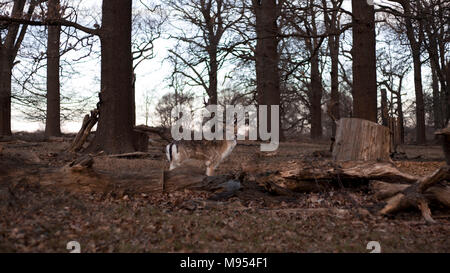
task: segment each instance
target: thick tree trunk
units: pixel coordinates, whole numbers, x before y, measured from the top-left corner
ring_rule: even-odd
[[[0,135],[11,135],[11,79],[14,60],[22,42],[27,29],[27,25],[23,25],[19,32],[19,24],[16,23],[8,24],[6,37],[0,41]],[[25,0],[15,0],[10,17],[18,18],[24,15]],[[36,1],[31,1],[28,11],[25,17],[29,19],[33,13],[34,9],[38,2]]]
[[[100,113],[97,131],[95,137],[88,150],[91,151],[103,151],[116,154],[136,151],[137,150],[134,144],[135,134],[133,130],[132,85],[132,66],[131,43],[131,16],[132,0],[109,0],[103,1],[102,14],[102,31],[100,36],[101,46],[101,92],[103,101],[100,107]]]
[[[218,86],[218,73],[217,52],[217,46],[214,46],[210,53],[209,52],[210,58],[210,65],[209,80],[209,84],[208,97],[209,95],[208,105],[217,105],[218,103],[218,96],[217,92]]]
[[[259,1],[253,1],[253,5],[255,9],[257,42],[255,55],[256,63],[257,98],[258,105],[280,105],[280,85],[279,68],[278,39],[277,10],[277,1],[273,0],[269,0],[265,1],[261,1],[261,4],[256,3]],[[271,130],[271,112],[269,107],[267,116],[268,124],[268,130]]]
[[[441,104],[440,97],[439,84],[436,69],[432,67],[432,84],[433,104],[433,114],[434,128],[437,129],[442,128],[443,123],[442,118]]]
[[[373,122],[377,122],[377,91],[376,68],[376,58],[375,53],[376,41],[374,17],[374,6],[367,3],[367,1],[356,0],[352,0],[353,16],[353,50],[352,48],[353,61],[353,117],[365,119]]]
[[[0,48],[0,136],[5,135],[11,135],[11,79],[12,73],[9,58],[8,50],[4,48]]]
[[[59,76],[60,60],[60,53],[59,49],[60,45],[60,26],[49,26],[48,29],[47,56],[47,109],[45,133],[46,136],[61,136],[60,121],[60,80]],[[59,0],[50,0],[48,4],[50,18],[57,18],[59,11]]]
[[[310,92],[311,92],[310,96],[311,108],[311,139],[317,139],[321,137],[323,132],[322,125],[322,110],[321,106],[322,98],[322,86],[321,77],[319,69],[319,59],[317,53],[311,58],[311,88]]]
[[[414,76],[415,91],[416,103],[416,140],[417,144],[422,144],[426,143],[425,126],[425,112],[423,92],[422,83],[422,73],[420,55],[420,46],[419,45],[413,47]]]
[[[334,160],[341,161],[390,161],[390,135],[389,128],[377,124],[364,119],[348,118],[344,118],[340,120],[339,119],[336,137],[336,142],[334,145],[332,154]]]

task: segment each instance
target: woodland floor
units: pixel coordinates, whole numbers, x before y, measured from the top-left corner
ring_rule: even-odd
[[[226,200],[216,201],[207,200],[211,193],[188,191],[152,194],[139,193],[137,189],[117,191],[83,188],[83,181],[79,182],[80,191],[76,187],[66,188],[53,181],[45,181],[45,175],[67,164],[71,159],[61,153],[70,145],[70,137],[48,141],[38,135],[22,134],[0,143],[3,149],[0,154],[0,252],[67,252],[66,243],[73,240],[80,242],[82,252],[370,252],[365,248],[369,241],[380,241],[382,252],[450,252],[450,212],[442,208],[431,207],[436,224],[426,224],[418,210],[412,210],[385,217],[374,214],[380,203],[374,198],[366,183],[355,185],[338,185],[319,193],[299,193],[292,197],[270,195],[254,185],[254,191],[243,191]],[[312,162],[323,160],[320,151],[327,151],[330,143],[284,142],[276,153],[265,155],[258,153],[259,145],[249,143],[237,146],[229,158],[219,166],[218,173],[228,173],[251,169],[257,160],[260,170],[275,170],[300,158],[307,159]],[[115,159],[104,156],[95,157],[94,169],[119,175],[148,174],[168,166],[163,150],[163,143],[153,142],[150,148],[150,157],[143,159]],[[401,171],[420,176],[429,174],[444,164],[443,155],[439,146],[404,146],[399,150],[405,152],[409,159],[394,162]]]

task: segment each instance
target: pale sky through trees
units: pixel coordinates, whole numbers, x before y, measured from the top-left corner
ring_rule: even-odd
[[[149,125],[158,125],[159,118],[155,116],[155,108],[159,99],[170,91],[168,78],[172,72],[172,68],[169,62],[163,60],[168,56],[168,50],[174,47],[175,42],[166,38],[169,33],[170,24],[168,24],[162,29],[166,29],[161,38],[154,43],[154,48],[155,58],[147,60],[140,64],[136,71],[137,76],[136,87],[136,124],[145,124],[145,117],[144,96],[148,91],[151,101]],[[100,84],[100,59],[98,56],[88,57],[85,62],[73,66],[79,74],[74,75],[69,79],[61,79],[63,85],[61,89],[62,94],[66,90],[70,90],[81,93],[86,96],[95,96],[99,92]],[[23,114],[17,109],[17,105],[13,103],[12,118],[12,131],[28,131],[43,130],[45,126],[43,123],[26,121],[23,117]],[[84,115],[80,115],[77,119],[69,122],[62,120],[62,132],[75,132],[79,130]],[[82,7],[91,10],[97,10],[100,17],[101,9],[101,1],[91,0],[82,0]],[[414,89],[411,71],[405,83],[404,89],[407,94],[406,99],[412,99],[414,96]],[[219,71],[219,94],[221,89],[226,71]],[[343,8],[351,12],[351,0],[345,0]],[[202,91],[195,92],[198,102],[201,103]],[[425,71],[424,76],[424,83],[429,73],[427,67],[423,66]],[[78,53],[74,53],[63,57],[65,58],[76,58]],[[135,8],[139,5],[139,1],[133,2]],[[386,1],[375,1],[375,4],[380,3],[386,3]],[[377,37],[377,41],[383,38]],[[235,69],[233,66],[227,69]],[[91,109],[85,109],[87,113]],[[97,52],[99,44],[97,42]],[[428,86],[424,86],[426,91]]]

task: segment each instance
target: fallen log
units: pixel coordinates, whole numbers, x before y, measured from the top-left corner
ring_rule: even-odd
[[[396,194],[388,199],[386,204],[383,209],[381,209],[379,213],[383,215],[389,214],[400,210],[414,206],[419,208],[425,220],[429,223],[433,223],[435,222],[431,216],[431,212],[429,208],[427,199],[425,196],[425,191],[438,182],[450,178],[450,166],[444,166],[439,169],[429,176],[428,176],[409,186],[400,192]],[[439,193],[440,198],[446,200],[450,198],[444,191]]]
[[[370,181],[370,187],[373,192],[375,197],[380,200],[388,199],[388,198],[392,197],[397,194],[402,192],[410,186],[406,184],[402,184],[388,183],[380,181]],[[433,201],[441,204],[447,207],[450,207],[450,186],[440,185],[436,185],[429,188],[423,193],[429,202]]]
[[[315,182],[335,180],[374,180],[391,181],[396,182],[401,181],[405,183],[415,183],[419,178],[415,176],[404,173],[398,170],[393,164],[389,163],[359,162],[344,162],[340,164],[337,164],[331,161],[316,162],[313,166],[304,164],[303,162],[298,162],[285,168],[279,172],[279,176],[283,179],[287,179],[300,182],[311,181]]]
[[[134,127],[134,130],[138,132],[149,134],[150,133],[156,134],[158,135],[167,142],[169,143],[172,142],[172,138],[168,135],[170,135],[165,128],[157,128],[151,127],[144,125],[139,125]]]
[[[145,175],[134,173],[125,173],[118,175],[103,171],[97,170],[93,168],[95,159],[90,155],[84,155],[58,170],[44,174],[39,181],[42,186],[61,186],[68,190],[76,192],[88,192],[109,193],[120,197],[124,195],[143,194],[149,194],[178,191],[186,189],[201,191],[208,191],[216,194],[216,198],[219,199],[230,196],[240,189],[240,182],[235,179],[233,175],[222,175],[206,177],[203,169],[190,167],[181,167],[169,172],[161,169],[155,169]]]
[[[150,153],[144,152],[133,152],[131,153],[116,154],[110,155],[107,157],[116,158],[144,158],[149,157]]]
[[[386,182],[374,180],[375,181],[370,181],[370,187],[371,189],[374,193],[374,195],[377,199],[382,200],[393,196],[409,187],[409,186],[410,185],[406,184],[386,183]]]

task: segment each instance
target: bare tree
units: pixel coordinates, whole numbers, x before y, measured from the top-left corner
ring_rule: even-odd
[[[194,96],[190,93],[181,93],[176,95],[177,99],[175,99],[175,93],[169,93],[160,98],[156,107],[156,112],[159,117],[160,121],[162,127],[169,128],[175,122],[174,117],[171,116],[171,112],[173,108],[182,105],[186,107],[192,111]]]
[[[15,60],[19,49],[27,31],[27,25],[21,25],[17,22],[6,22],[0,19],[0,135],[11,135],[11,84],[12,70],[15,65]],[[40,1],[36,0],[31,1],[28,5],[26,5],[26,0],[15,0],[4,8],[11,6],[11,18],[19,18],[23,17],[28,20],[32,17],[35,8]],[[5,17],[3,13],[1,17]]]
[[[447,86],[445,72],[446,61],[445,59],[448,52],[448,42],[450,37],[450,33],[448,27],[448,18],[450,15],[450,1],[440,0],[425,1],[421,0],[418,6],[418,11],[421,17],[426,18],[420,26],[423,26],[425,38],[423,41],[424,42],[424,46],[428,54],[432,75],[433,103],[433,108],[434,124],[436,129],[443,128],[446,126],[446,121],[449,117],[448,95],[446,92]]]
[[[173,12],[177,26],[173,25],[177,33],[169,37],[177,41],[176,48],[169,51],[171,53],[169,57],[174,66],[173,74],[181,74],[189,81],[190,86],[197,86],[202,88],[208,96],[208,101],[204,104],[210,104],[217,105],[218,101],[218,73],[224,64],[228,56],[235,46],[235,42],[229,38],[227,34],[241,18],[243,13],[238,7],[237,0],[168,0],[166,2]]]
[[[382,99],[386,104],[384,105],[386,113],[383,113],[383,125],[388,126],[388,116],[392,117],[396,116],[398,120],[400,132],[400,143],[405,143],[405,130],[404,128],[405,124],[403,100],[403,89],[405,80],[407,75],[411,69],[411,65],[408,60],[410,55],[402,55],[399,49],[403,48],[396,45],[397,51],[393,51],[392,47],[389,42],[385,42],[387,46],[385,50],[383,50],[378,58],[378,70],[382,80],[378,83],[382,88],[386,88],[389,92],[390,96],[386,93],[384,99]],[[383,110],[383,104],[382,106],[382,112]]]
[[[64,19],[50,19],[36,20],[19,16],[0,16],[0,21],[7,22],[10,26],[19,23],[26,25],[63,25],[73,27],[90,34],[99,36],[101,44],[101,86],[100,101],[98,105],[100,114],[97,131],[88,151],[97,151],[102,150],[108,153],[118,153],[134,151],[146,148],[146,143],[141,143],[138,141],[140,133],[133,130],[133,109],[132,74],[132,49],[131,45],[132,19],[132,0],[109,0],[103,1],[102,10],[102,26],[97,25],[93,28],[86,27],[75,22]],[[140,144],[145,145],[141,147]]]
[[[391,0],[389,1],[397,3],[401,6],[389,7],[385,7],[399,19],[403,23],[410,46],[413,60],[414,70],[414,78],[416,102],[416,143],[422,144],[426,142],[425,127],[425,114],[423,93],[422,76],[421,48],[424,40],[424,36],[422,24],[422,20],[414,20],[416,14],[412,4],[417,4],[419,1]]]

